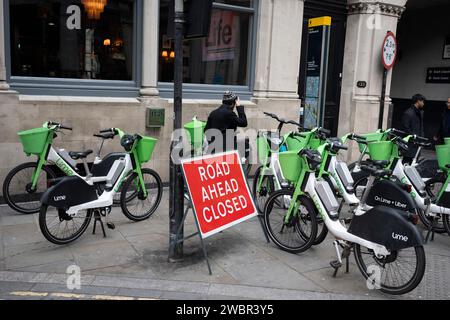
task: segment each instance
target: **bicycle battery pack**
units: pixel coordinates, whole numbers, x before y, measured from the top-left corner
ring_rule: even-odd
[[[406,166],[404,170],[404,171],[406,175],[413,185],[416,190],[420,193],[424,193],[425,188],[425,184],[422,179],[415,167],[410,166]]]
[[[380,205],[411,212],[414,212],[417,206],[412,196],[397,183],[393,181],[387,180],[377,180],[372,187],[366,201],[366,204],[372,207]]]
[[[335,220],[339,218],[338,209],[339,209],[339,205],[330,186],[328,182],[324,181],[317,181],[315,189],[327,211],[327,212],[331,219]]]
[[[378,206],[359,216],[355,214],[349,227],[348,232],[363,239],[385,246],[390,251],[419,246],[423,245],[423,238],[419,231],[412,223],[408,221],[404,214],[399,210],[384,206]]]
[[[107,176],[106,187],[110,189],[114,186],[118,179],[121,175],[125,167],[125,162],[124,158],[119,160],[115,161],[109,172]]]
[[[341,161],[338,161],[336,165],[336,171],[347,192],[352,193],[354,192],[354,187],[353,189],[354,181],[346,163]]]
[[[68,177],[63,177],[58,183],[47,190],[43,195],[41,199],[41,204],[52,206],[56,208],[65,209],[85,203],[97,200],[98,198],[95,187],[88,184],[81,178],[76,176],[70,176]]]

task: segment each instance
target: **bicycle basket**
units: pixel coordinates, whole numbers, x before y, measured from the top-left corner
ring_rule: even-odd
[[[440,169],[447,171],[446,165],[450,164],[450,145],[444,144],[446,145],[436,145],[436,153],[438,164]]]
[[[302,169],[302,165],[301,158],[298,154],[298,151],[287,151],[279,154],[279,160],[282,172],[285,179],[291,182],[297,182]]]
[[[450,145],[450,138],[444,138],[445,145]]]
[[[381,161],[390,160],[393,151],[394,143],[390,141],[380,141],[378,142],[372,142],[368,144],[369,154],[371,159],[377,161]]]
[[[270,148],[269,144],[265,135],[262,134],[258,136],[257,141],[257,145],[258,159],[260,164],[265,165],[267,164],[269,159],[270,153]]]
[[[188,133],[188,138],[191,145],[195,149],[200,148],[203,146],[204,140],[204,130],[206,126],[206,122],[202,121],[200,121],[194,118],[191,122],[187,123],[184,127],[185,129]]]
[[[40,127],[42,128],[37,128],[29,130],[18,132],[19,137],[23,147],[23,151],[28,155],[32,154],[36,155],[40,155],[44,150],[49,135],[53,131],[44,127]]]
[[[158,140],[154,138],[148,137],[142,137],[142,138],[137,144],[136,149],[138,158],[140,163],[144,163],[149,161],[154,150],[156,144]]]
[[[375,142],[379,142],[383,139],[384,133],[385,132],[375,132],[371,133],[368,133],[360,135],[364,137],[365,137],[367,142],[368,143]],[[361,153],[363,152],[366,146],[363,144],[358,144],[359,149]],[[366,153],[367,155],[368,151],[366,148]]]
[[[308,140],[306,137],[302,137],[297,135],[293,137],[291,137],[289,136],[286,140],[288,150],[293,151],[299,151],[306,147],[307,141]]]

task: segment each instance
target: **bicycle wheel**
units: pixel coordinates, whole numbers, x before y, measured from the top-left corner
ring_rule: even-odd
[[[372,250],[361,246],[358,244],[354,244],[355,259],[359,269],[369,284],[376,286],[381,291],[393,295],[398,295],[407,293],[415,289],[422,279],[425,271],[426,261],[423,246],[418,246],[391,252],[391,254],[383,259],[377,258]]]
[[[121,195],[123,188],[123,183],[119,188],[117,192],[115,194],[113,198],[113,203],[115,206],[119,206],[121,203]],[[130,201],[136,197],[137,195],[137,191],[133,193],[128,193],[126,201]],[[129,177],[127,176],[124,180],[125,180]]]
[[[42,195],[48,188],[48,180],[56,178],[56,174],[48,167],[44,166],[38,178],[35,190],[30,189],[33,175],[37,167],[36,163],[29,162],[20,165],[11,170],[4,180],[3,187],[3,196],[7,204],[15,211],[25,214],[29,214],[38,213],[41,206],[40,199]]]
[[[299,253],[305,251],[311,247],[316,239],[318,226],[317,225],[317,213],[311,200],[305,196],[301,196],[296,200],[300,202],[298,211],[294,213],[289,223],[285,224],[285,219],[293,194],[293,189],[283,189],[273,193],[269,198],[266,203],[264,211],[264,224],[269,236],[276,245],[283,250],[292,253]]]
[[[317,215],[317,220],[318,228],[317,235],[315,240],[313,243],[314,246],[321,244],[326,238],[328,234],[328,229],[325,224],[322,218],[318,216]]]
[[[448,234],[450,237],[450,215],[446,214],[443,214],[442,217],[443,223],[445,230]]]
[[[265,204],[271,193],[275,191],[274,179],[272,175],[265,175],[262,179],[261,188],[259,192],[257,192],[257,188],[261,173],[263,167],[262,166],[257,169],[254,177],[252,189],[256,207],[261,214],[264,210]]]
[[[425,188],[427,193],[430,198],[435,199],[442,187],[445,182],[446,178],[443,174],[440,174],[435,177],[430,179],[425,182]]]
[[[431,225],[434,224],[433,229],[435,233],[441,234],[446,232],[445,221],[445,217],[442,216],[449,216],[447,215],[442,215],[438,214],[434,217],[430,216],[425,213],[425,212],[426,211],[419,208],[416,211],[417,215],[418,215],[420,220],[427,230],[430,229]]]
[[[121,194],[121,207],[124,214],[130,220],[138,222],[148,219],[157,209],[161,201],[163,191],[163,187],[161,179],[157,173],[150,169],[142,169],[142,173],[145,185],[148,193],[147,197],[145,197],[143,192],[140,188],[140,182],[137,174],[135,173],[127,179],[123,186]]]
[[[42,205],[39,215],[39,223],[40,229],[46,239],[51,242],[58,245],[65,245],[78,239],[86,230],[91,220],[92,214],[92,210],[87,210],[79,211],[76,216],[69,216],[65,210],[46,206],[48,205]]]

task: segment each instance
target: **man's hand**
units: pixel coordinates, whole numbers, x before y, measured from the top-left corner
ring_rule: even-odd
[[[237,107],[241,106],[240,102],[240,98],[238,97],[236,100],[236,107]]]

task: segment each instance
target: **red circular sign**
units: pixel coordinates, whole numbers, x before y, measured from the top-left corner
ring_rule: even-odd
[[[398,46],[397,44],[397,40],[395,36],[392,32],[389,31],[386,36],[383,43],[382,52],[382,61],[384,66],[387,70],[391,69],[394,65],[396,61],[397,55],[397,50]]]

